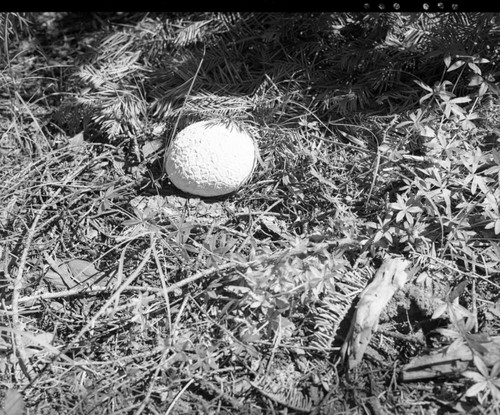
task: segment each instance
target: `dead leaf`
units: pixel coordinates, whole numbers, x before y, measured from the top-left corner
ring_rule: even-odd
[[[47,253],[44,253],[45,259],[52,269],[48,270],[44,277],[45,281],[57,288],[62,289],[70,289],[82,284],[91,286],[96,284],[102,276],[102,273],[98,271],[93,263],[85,260],[75,259],[64,262],[60,260],[51,258]]]
[[[65,273],[61,271],[57,272],[51,269],[49,269],[44,276],[44,281],[49,284],[58,289],[69,289],[74,288],[77,284],[70,278],[69,274]]]
[[[448,296],[448,301],[451,302],[460,297],[461,297],[468,283],[469,282],[465,280],[461,282],[458,285],[452,289]]]
[[[486,311],[486,319],[491,321],[493,320],[500,319],[500,303],[498,302],[494,305],[489,307]]]
[[[67,362],[73,365],[76,363],[74,361],[59,350],[48,341],[50,336],[50,342],[53,338],[53,335],[49,333],[44,332],[36,335],[25,331],[16,330],[9,327],[0,326],[0,332],[4,332],[14,334],[18,334],[22,336],[25,344],[36,346],[42,349],[46,352],[50,353],[61,358]]]
[[[0,411],[0,415],[23,415],[25,407],[24,400],[21,394],[18,390],[9,388],[5,393],[4,406]]]
[[[286,226],[284,222],[280,220],[273,216],[264,216],[260,218],[261,225],[262,224],[267,231],[272,233],[273,234],[277,235],[282,236],[287,233],[286,232]]]
[[[41,351],[47,351],[47,349],[52,349],[52,342],[55,336],[51,333],[45,332],[35,334],[30,337],[26,337],[25,341],[26,351],[28,356],[35,355]]]
[[[83,132],[80,132],[73,137],[68,140],[68,144],[67,146],[76,153],[83,151],[85,144]]]
[[[99,273],[94,264],[88,261],[78,259],[74,259],[67,262],[67,266],[68,266],[72,276],[75,279],[79,282],[91,285],[95,283],[96,280]]]
[[[141,150],[142,150],[143,157],[146,158],[150,155],[155,153],[161,150],[161,149],[165,147],[165,144],[164,139],[155,139],[147,142],[143,145]]]
[[[40,332],[42,333],[38,333],[31,338],[27,338],[25,342],[25,346],[28,347],[37,346],[37,347],[52,343],[54,336],[52,333],[44,332]]]

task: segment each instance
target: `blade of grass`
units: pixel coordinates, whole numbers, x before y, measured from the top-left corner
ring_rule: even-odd
[[[194,379],[190,379],[177,395],[175,397],[170,404],[165,413],[165,415],[169,415],[173,410],[177,402],[180,398],[194,381]]]
[[[167,314],[166,316],[168,332],[172,334],[172,325],[171,314],[170,303],[168,295],[168,291],[165,274],[164,274],[161,262],[160,262],[157,251],[155,246],[153,246],[153,254],[157,267],[157,269],[160,275],[160,279],[162,287],[163,296],[164,296],[165,303]]]

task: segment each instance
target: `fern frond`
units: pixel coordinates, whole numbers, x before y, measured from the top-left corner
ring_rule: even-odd
[[[79,85],[97,108],[110,109],[102,113],[101,126],[107,115],[118,114],[111,101],[126,92],[145,99],[146,116],[154,123],[177,116],[190,86],[192,91],[185,107],[190,115],[200,118],[212,115],[241,117],[249,115],[268,120],[278,116],[282,120],[297,120],[307,111],[315,113],[320,120],[327,120],[336,115],[348,116],[361,111],[379,111],[408,110],[419,101],[413,79],[418,78],[431,85],[442,73],[442,56],[446,53],[472,53],[484,51],[490,43],[490,53],[499,54],[491,45],[500,43],[500,31],[497,17],[479,13],[463,15],[439,14],[418,14],[410,16],[390,13],[385,14],[323,13],[310,14],[262,13],[213,13],[173,14],[167,19],[147,17],[135,26],[124,27],[100,40],[91,59],[77,74]],[[124,121],[133,116],[133,107],[124,106]],[[106,125],[118,121],[111,119]]]
[[[135,52],[133,53],[126,53],[118,60],[112,63],[99,66],[95,65],[84,65],[75,76],[81,80],[85,84],[97,90],[101,88],[109,88],[109,83],[122,83],[126,82],[126,78],[132,76],[137,76],[143,69],[137,62],[141,53]]]
[[[314,306],[311,310],[312,316],[307,318],[314,324],[314,328],[309,345],[320,350],[330,350],[340,325],[352,305],[352,302],[358,293],[363,290],[367,283],[374,276],[374,269],[368,265],[361,268],[357,268],[338,273],[335,279],[335,290],[327,290],[321,300],[316,302]]]
[[[220,24],[220,30],[227,31],[233,30],[241,21],[244,21],[244,18],[242,14],[237,12],[226,12],[222,13],[218,12],[214,14],[214,20]]]
[[[181,29],[177,34],[177,36],[173,43],[178,47],[183,47],[205,40],[205,36],[210,32],[208,27],[212,22],[212,20],[202,20],[200,21],[192,22],[187,26]]]
[[[251,382],[252,386],[265,396],[268,398],[285,407],[301,413],[310,413],[313,409],[313,404],[310,398],[295,387],[290,385],[284,385],[277,382],[270,377],[264,377],[255,382]]]
[[[203,116],[211,115],[215,117],[241,114],[249,112],[254,106],[253,102],[249,98],[233,96],[220,96],[208,93],[198,93],[187,98],[182,109],[187,114],[199,114]]]
[[[30,14],[25,12],[24,13],[14,12],[4,12],[0,14],[0,44],[4,47],[8,42],[9,38],[15,37],[17,38],[19,33],[25,33],[29,32],[30,27],[31,23],[30,18]],[[9,51],[5,50],[3,51],[6,53]]]

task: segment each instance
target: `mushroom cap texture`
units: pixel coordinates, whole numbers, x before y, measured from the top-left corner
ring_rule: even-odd
[[[249,134],[233,124],[228,125],[212,121],[201,121],[190,125],[178,133],[173,140],[168,149],[165,162],[165,169],[170,180],[177,188],[187,193],[207,197],[219,196],[236,191],[247,181],[253,172],[256,160],[257,147],[255,142]]]

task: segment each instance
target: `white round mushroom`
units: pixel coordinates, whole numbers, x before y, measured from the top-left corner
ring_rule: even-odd
[[[238,190],[250,177],[254,169],[256,161],[257,146],[252,137],[245,131],[233,124],[228,124],[217,121],[201,121],[190,125],[178,133],[172,141],[167,151],[165,162],[166,173],[173,184],[179,189],[190,194],[207,197],[221,196]]]

